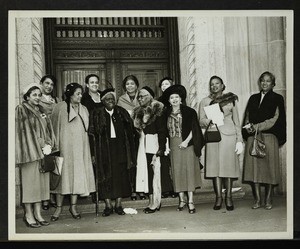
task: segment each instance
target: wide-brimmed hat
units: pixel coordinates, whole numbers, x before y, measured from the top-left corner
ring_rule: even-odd
[[[163,92],[162,96],[162,100],[164,103],[165,104],[169,103],[169,99],[172,94],[178,94],[182,100],[182,102],[184,102],[186,98],[187,94],[185,87],[181,85],[177,84],[169,87]]]

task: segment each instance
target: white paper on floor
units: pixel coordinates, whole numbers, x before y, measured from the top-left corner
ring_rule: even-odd
[[[125,208],[123,209],[126,214],[137,214],[138,213],[136,209],[132,208]]]

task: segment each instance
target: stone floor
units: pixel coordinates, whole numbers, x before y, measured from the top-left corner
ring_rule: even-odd
[[[15,231],[10,238],[14,240],[100,240],[180,240],[208,240],[212,239],[216,240],[237,239],[269,239],[267,238],[279,239],[292,238],[292,225],[288,217],[287,212],[286,198],[282,196],[276,196],[274,199],[274,205],[273,209],[268,211],[263,208],[252,210],[251,207],[253,201],[250,197],[236,198],[234,200],[235,210],[230,212],[225,209],[224,204],[222,209],[218,211],[212,210],[213,202],[208,202],[200,203],[195,201],[197,212],[194,214],[189,214],[187,208],[180,212],[176,211],[176,206],[172,205],[163,205],[160,211],[152,214],[144,214],[141,208],[137,208],[138,213],[134,215],[128,215],[121,216],[114,214],[108,217],[96,216],[94,212],[87,212],[83,209],[78,208],[82,213],[82,218],[79,220],[74,220],[68,211],[68,207],[64,206],[64,211],[57,222],[51,222],[50,226],[33,229],[26,227],[21,217],[17,217]],[[44,218],[48,220],[55,209],[51,209],[44,213]],[[164,200],[166,204],[168,200]]]

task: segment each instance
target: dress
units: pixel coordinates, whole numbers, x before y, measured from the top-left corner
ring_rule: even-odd
[[[270,90],[264,97],[260,104],[261,93],[252,95],[249,100],[246,109],[244,124],[251,123],[258,125],[258,130],[262,132],[262,136],[266,146],[267,155],[263,158],[258,158],[254,157],[249,154],[250,147],[253,142],[254,137],[252,133],[251,137],[250,135],[243,131],[243,136],[247,141],[245,150],[244,167],[244,173],[243,180],[246,182],[263,183],[277,185],[280,181],[279,146],[284,144],[286,140],[286,118],[285,114],[284,101],[282,96]]]
[[[88,196],[91,192],[95,192],[95,185],[94,176],[87,130],[89,123],[89,117],[88,110],[83,105],[79,104],[79,110],[78,114],[70,105],[70,114],[67,113],[67,103],[64,101],[59,103],[55,106],[51,117],[61,156],[64,158],[62,169],[61,180],[57,188],[51,192],[65,195],[68,194],[76,194],[82,196]]]
[[[170,110],[167,113],[167,125],[169,133],[170,143],[170,154],[172,174],[173,183],[174,191],[179,192],[187,191],[192,192],[197,188],[201,188],[201,175],[199,163],[199,158],[201,154],[201,150],[204,144],[203,136],[198,121],[196,112],[192,108],[182,105],[181,105],[179,110],[175,113],[171,113]],[[179,149],[179,144],[186,139],[190,132],[192,132],[192,138],[188,145],[188,147],[184,149]]]
[[[235,147],[237,142],[241,142],[243,141],[237,107],[233,102],[230,102],[221,107],[224,115],[224,125],[218,127],[221,135],[221,141],[216,143],[206,143],[206,159],[205,176],[209,178],[212,177],[238,178],[240,175],[240,170],[238,157],[235,152]],[[200,125],[204,130],[206,128],[209,122],[206,115],[204,111],[204,107],[209,105],[213,99],[209,96],[201,100],[199,107]]]
[[[95,139],[95,148],[93,148],[93,152],[96,156],[96,165],[98,174],[99,192],[99,199],[113,199],[121,197],[123,198],[131,196],[131,189],[134,177],[136,162],[136,153],[134,141],[133,123],[127,111],[121,107],[115,106],[110,115],[103,105],[102,107],[95,109],[90,118],[90,125],[89,132]],[[114,130],[112,132],[112,124]]]
[[[21,168],[22,192],[22,203],[31,203],[40,202],[43,200],[48,200],[50,197],[49,172],[45,173],[40,172],[41,163],[43,163],[44,156],[41,149],[47,144],[51,145],[52,148],[55,149],[55,137],[51,122],[40,105],[37,111],[27,103],[25,101],[24,103],[16,107],[16,164]]]

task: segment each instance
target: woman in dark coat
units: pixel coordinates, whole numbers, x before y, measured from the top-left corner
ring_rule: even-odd
[[[45,113],[43,109],[39,104],[40,100],[42,94],[39,85],[33,84],[29,84],[23,91],[23,103],[16,107],[16,164],[20,167],[22,184],[22,201],[25,207],[24,221],[26,225],[32,228],[49,225],[49,222],[44,220],[41,214],[41,202],[49,199],[50,195],[49,172],[43,172],[41,167],[44,162],[45,155],[49,155],[55,148],[56,141],[51,121]]]
[[[132,181],[134,177],[136,162],[136,155],[134,141],[134,132],[132,120],[127,111],[123,108],[116,105],[116,97],[113,89],[106,89],[101,94],[101,101],[103,102],[103,106],[95,108],[90,118],[90,124],[89,133],[95,137],[95,145],[93,154],[96,159],[97,174],[98,180],[99,198],[105,200],[105,208],[102,216],[106,217],[113,213],[113,211],[120,215],[126,214],[123,210],[121,202],[122,198],[129,197],[131,194]],[[113,208],[111,200],[115,198],[115,207]]]
[[[92,112],[96,107],[101,105],[100,93],[99,88],[99,76],[95,74],[88,74],[85,79],[86,89],[82,96],[81,103],[83,105],[88,109],[89,114],[93,113]]]
[[[182,211],[187,204],[190,215],[196,212],[196,211],[193,201],[193,191],[201,186],[201,177],[199,161],[201,154],[201,150],[204,145],[204,139],[198,120],[196,111],[188,106],[182,105],[182,101],[184,101],[186,97],[186,91],[184,87],[180,85],[173,85],[166,89],[163,94],[163,98],[171,104],[167,109],[165,115],[166,115],[167,125],[170,141],[170,154],[174,191],[179,193],[179,205],[177,209],[178,211]],[[188,201],[186,202],[184,198],[184,192],[187,192],[188,196]]]
[[[245,129],[243,129],[243,137],[247,140],[244,164],[244,180],[253,183],[255,203],[251,208],[256,209],[261,207],[261,197],[260,188],[261,184],[265,184],[265,209],[269,210],[272,209],[272,197],[273,187],[279,184],[280,179],[279,146],[283,145],[286,141],[286,117],[283,97],[272,90],[275,85],[275,78],[273,74],[269,72],[264,72],[259,78],[259,84],[261,89],[260,93],[252,95],[249,100],[246,109],[244,123]],[[256,128],[261,133],[266,146],[267,155],[263,158],[254,157],[249,154],[249,150],[253,140]]]

